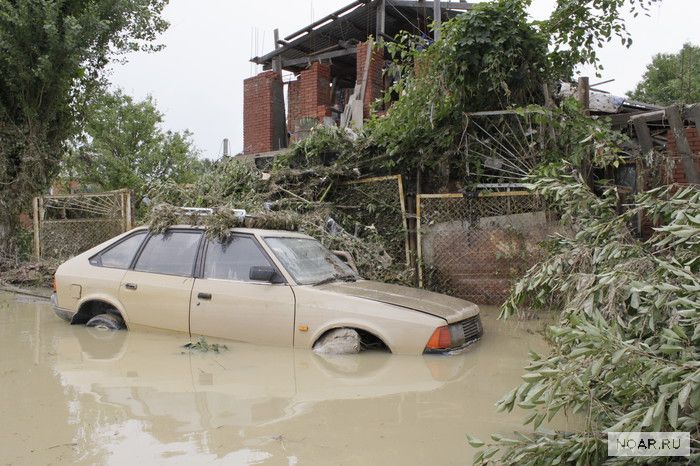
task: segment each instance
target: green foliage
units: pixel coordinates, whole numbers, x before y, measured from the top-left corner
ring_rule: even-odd
[[[387,44],[393,63],[388,73],[395,80],[385,97],[386,102],[394,100],[386,115],[370,121],[365,132],[365,146],[360,152],[372,171],[388,171],[414,174],[418,168],[441,172],[442,180],[461,171],[476,175],[481,172],[480,158],[467,150],[470,132],[468,113],[542,103],[541,85],[570,77],[575,66],[582,64],[598,65],[596,49],[615,37],[619,37],[625,46],[631,45],[631,39],[625,28],[624,15],[631,11],[635,16],[661,0],[588,0],[581,2],[558,0],[555,9],[546,21],[529,22],[526,11],[531,2],[527,0],[500,0],[476,4],[471,10],[445,23],[440,40],[431,43],[422,38],[405,33],[399,36],[396,42]]]
[[[255,211],[261,209],[269,190],[269,183],[262,180],[262,173],[248,164],[233,159],[223,159],[210,165],[204,172],[199,175],[194,183],[179,184],[173,179],[153,182],[147,195],[153,204],[168,203],[176,206],[199,207],[227,207]]]
[[[229,350],[228,345],[215,343],[210,344],[205,337],[199,336],[195,343],[190,342],[182,346],[191,351],[196,351],[205,353],[211,351],[219,354],[222,350]]]
[[[546,173],[548,169],[546,164],[561,161],[561,154],[566,154],[566,160],[577,167],[588,161],[599,167],[608,166],[616,167],[628,156],[623,148],[629,146],[629,138],[622,133],[613,129],[608,118],[597,116],[587,116],[582,111],[580,103],[573,98],[562,100],[557,108],[551,109],[536,105],[530,105],[526,107],[514,109],[515,114],[521,117],[528,115],[531,119],[530,125],[538,128],[538,130],[550,134],[545,143],[539,143],[537,149],[541,165],[537,166],[536,170],[542,173]]]
[[[270,174],[271,190],[276,208],[302,211],[315,208],[319,205],[329,201],[329,195],[341,180],[359,177],[357,154],[362,150],[362,145],[358,137],[346,129],[318,125],[313,127],[304,139],[296,143],[284,154],[276,159]]]
[[[635,90],[627,94],[629,98],[645,102],[662,105],[669,105],[677,103],[692,104],[700,101],[700,48],[687,42],[677,54],[658,54],[654,56],[645,73],[641,82],[637,84]]]
[[[622,45],[628,47],[632,45],[632,39],[626,28],[624,17],[626,13],[632,13],[635,18],[641,13],[646,14],[651,6],[662,0],[582,0],[578,1],[564,0],[557,0],[556,7],[548,19],[539,23],[542,32],[549,35],[553,49],[550,58],[552,64],[555,68],[563,71],[570,70],[575,66],[581,64],[592,64],[599,70],[603,69],[598,60],[596,50],[616,37],[620,39]]]
[[[134,50],[154,50],[159,47],[151,43],[168,25],[160,16],[168,0],[89,0],[61,1],[27,0],[20,1],[0,0],[0,222],[10,228],[10,237],[17,227],[17,217],[22,208],[26,208],[32,196],[47,188],[53,176],[57,173],[66,142],[77,132],[83,114],[85,98],[102,84],[102,71],[112,56]]]
[[[295,169],[313,166],[327,165],[336,162],[341,163],[352,158],[355,153],[354,136],[348,130],[334,126],[327,126],[316,123],[310,130],[308,135],[300,141],[292,145],[287,152],[275,160],[275,168],[280,169]]]
[[[418,167],[433,167],[460,152],[464,142],[463,134],[466,123],[465,112],[505,108],[511,105],[523,105],[541,102],[541,85],[557,77],[547,61],[548,38],[529,23],[525,9],[526,3],[518,0],[501,0],[494,2],[478,3],[471,10],[443,24],[441,39],[431,44],[408,34],[400,35],[397,43],[387,45],[395,63],[389,73],[397,78],[386,98],[398,97],[384,117],[376,118],[369,122],[367,134],[369,140],[381,156],[376,167],[412,173]]]
[[[316,238],[328,248],[349,251],[353,256],[360,272],[365,278],[409,284],[413,280],[412,271],[406,270],[402,248],[400,256],[387,251],[398,237],[403,245],[403,231],[397,221],[397,230],[378,232],[374,226],[366,223],[366,208],[379,215],[400,207],[398,199],[384,199],[378,192],[374,203],[360,206],[361,212],[345,211],[338,205],[346,201],[352,190],[341,182],[360,176],[355,163],[355,146],[351,135],[343,130],[319,126],[312,129],[307,138],[291,147],[288,153],[277,158],[267,179],[263,180],[263,173],[249,165],[234,158],[215,163],[193,184],[179,185],[171,181],[154,184],[148,195],[154,206],[148,216],[150,229],[160,232],[175,224],[183,223],[203,226],[210,237],[225,238],[233,227],[243,227],[300,231]],[[213,214],[204,216],[184,214],[174,206],[206,207],[214,210]],[[249,215],[244,221],[234,216],[231,208],[246,209]]]
[[[526,422],[535,428],[561,411],[580,414],[587,420],[582,432],[541,432],[513,439],[498,438],[474,460],[479,463],[490,454],[500,454],[499,461],[505,464],[552,464],[556,463],[597,464],[607,460],[605,431],[691,431],[692,462],[700,459],[700,331],[700,191],[695,187],[666,186],[642,193],[631,208],[620,214],[617,209],[619,194],[616,188],[608,187],[600,196],[591,191],[571,165],[562,164],[545,170],[534,178],[536,189],[561,211],[563,221],[572,228],[572,235],[559,235],[551,241],[549,258],[531,269],[516,285],[510,298],[502,308],[502,316],[507,317],[528,307],[561,310],[559,322],[547,330],[553,348],[548,356],[531,353],[522,384],[499,401],[499,409],[510,411],[517,406],[531,412]],[[639,240],[628,227],[639,213],[656,222],[655,234],[647,240]],[[661,461],[674,463],[670,457]]]
[[[150,96],[142,101],[138,101],[118,90],[112,93],[101,93],[91,100],[87,109],[83,133],[75,143],[75,148],[64,164],[67,173],[84,184],[90,184],[105,190],[128,188],[134,190],[138,203],[154,182],[191,183],[196,179],[196,173],[199,169],[198,151],[193,147],[188,130],[182,133],[162,130],[163,116]]]

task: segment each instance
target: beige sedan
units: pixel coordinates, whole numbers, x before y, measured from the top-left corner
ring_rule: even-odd
[[[114,238],[63,263],[56,272],[53,300],[55,313],[71,323],[115,329],[155,328],[187,333],[191,336],[205,336],[267,345],[312,348],[336,332],[355,332],[363,347],[384,348],[394,353],[410,354],[455,352],[478,340],[483,332],[477,306],[467,301],[419,289],[363,280],[342,260],[310,236],[294,232],[238,228],[224,241],[210,240],[199,227],[177,226],[162,234],[151,233],[145,228],[138,228]]]

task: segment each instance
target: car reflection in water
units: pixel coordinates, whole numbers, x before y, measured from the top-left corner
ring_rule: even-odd
[[[73,387],[79,393],[96,395],[100,402],[119,406],[128,411],[128,418],[163,424],[149,429],[153,435],[170,433],[160,441],[174,442],[173,434],[229,427],[239,428],[272,424],[300,415],[316,404],[329,400],[350,400],[381,397],[414,392],[429,392],[465,376],[468,358],[429,355],[421,356],[402,356],[372,351],[354,355],[319,355],[311,351],[226,342],[229,349],[217,354],[213,352],[203,353],[179,348],[180,340],[164,334],[119,331],[113,332],[74,326],[71,331],[75,338],[62,338],[58,344],[56,369],[64,385]]]

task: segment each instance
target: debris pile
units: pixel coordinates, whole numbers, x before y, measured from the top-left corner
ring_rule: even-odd
[[[51,261],[31,262],[22,262],[15,260],[0,257],[0,285],[7,284],[11,284],[29,286],[51,286],[52,278],[58,264]]]
[[[164,183],[154,186],[149,193],[152,206],[145,219],[151,231],[160,232],[175,224],[202,225],[210,237],[222,238],[229,234],[231,228],[242,227],[298,231],[314,237],[331,250],[344,250],[352,255],[362,276],[368,279],[412,285],[414,281],[414,271],[406,266],[404,257],[391,257],[389,245],[396,235],[395,231],[380,231],[372,225],[363,224],[361,216],[339,209],[335,201],[342,198],[343,182],[359,178],[360,171],[352,160],[353,144],[348,133],[343,130],[320,126],[313,129],[307,138],[276,159],[269,173],[265,174],[259,170],[235,159],[220,161],[194,185],[179,186],[172,183]],[[197,212],[184,211],[176,206],[212,208],[211,215],[202,215]],[[233,208],[246,210],[248,214],[245,218],[235,215]]]

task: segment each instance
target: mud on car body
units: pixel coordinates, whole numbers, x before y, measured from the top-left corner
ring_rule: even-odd
[[[56,315],[72,323],[111,329],[146,327],[267,345],[312,348],[318,341],[339,329],[352,329],[361,339],[363,346],[382,347],[399,354],[444,353],[458,351],[478,340],[483,332],[477,306],[467,301],[415,288],[364,280],[346,263],[311,237],[297,232],[241,228],[233,229],[226,240],[209,239],[201,227],[177,226],[158,234],[141,227],[118,236],[63,263],[56,272],[53,302]]]

